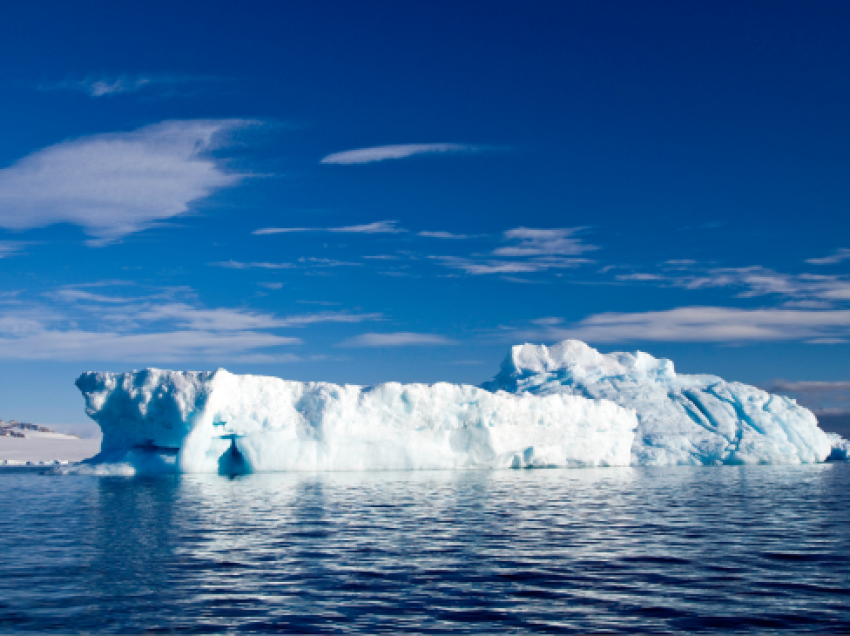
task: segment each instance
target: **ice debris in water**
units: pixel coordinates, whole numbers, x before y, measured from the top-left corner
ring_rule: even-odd
[[[709,375],[676,375],[672,362],[640,352],[602,354],[582,342],[569,339],[551,347],[527,344],[513,347],[494,380],[479,387],[441,383],[430,385],[388,383],[372,387],[296,382],[269,377],[233,375],[222,369],[215,372],[178,372],[153,369],[123,374],[85,373],[76,381],[87,402],[87,411],[103,430],[102,452],[83,466],[69,469],[97,474],[125,474],[167,472],[215,472],[234,474],[247,472],[562,467],[810,463],[849,457],[850,442],[821,431],[813,414],[791,399]]]
[[[390,383],[369,387],[288,381],[271,377],[234,375],[222,369],[215,372],[180,372],[151,369],[130,373],[85,373],[76,381],[87,402],[87,413],[103,428],[102,452],[75,472],[124,474],[168,472],[215,472],[234,474],[246,472],[622,466],[627,465],[637,420],[633,412],[609,402],[562,394],[542,396],[495,393],[471,386],[440,383],[431,385]]]
[[[483,385],[488,390],[543,396],[570,395],[609,400],[636,411],[639,423],[632,447],[631,465],[799,464],[824,461],[832,453],[837,458],[834,442],[819,428],[813,414],[789,398],[771,394],[754,387],[708,375],[677,375],[670,360],[655,358],[643,352],[602,354],[581,341],[567,340],[550,347],[529,344],[514,346],[494,380]]]

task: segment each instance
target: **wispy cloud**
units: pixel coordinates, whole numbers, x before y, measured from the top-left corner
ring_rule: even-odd
[[[842,248],[837,250],[831,255],[825,257],[808,259],[805,262],[810,264],[819,265],[835,264],[850,259],[850,249]]]
[[[28,243],[13,241],[0,241],[0,259],[19,254]]]
[[[245,176],[225,171],[208,153],[224,142],[227,133],[251,123],[243,120],[197,120],[193,121],[171,121],[145,127],[133,132],[96,135],[61,143],[38,151],[0,171],[0,227],[21,230],[65,223],[81,226],[92,239],[89,245],[103,245],[190,211],[189,205],[223,188],[235,185]]]
[[[139,297],[121,297],[95,293],[72,287],[68,287],[45,293],[45,296],[68,303],[83,302],[106,304],[117,304],[124,305],[135,302],[144,302],[152,300],[156,298],[171,298],[171,294],[157,294],[149,296]]]
[[[385,233],[394,234],[407,232],[407,230],[397,226],[397,221],[381,221],[367,224],[330,228],[308,228],[304,227],[282,228],[263,228],[253,231],[252,234],[257,235],[268,235],[286,233],[309,232],[355,233],[366,234],[376,234]]]
[[[844,276],[812,274],[805,273],[793,275],[781,273],[759,266],[736,268],[724,268],[702,269],[686,266],[676,268],[674,272],[666,270],[661,273],[635,273],[616,275],[615,279],[621,281],[657,282],[663,285],[693,290],[701,290],[711,288],[731,288],[737,290],[736,296],[740,298],[750,298],[773,295],[790,299],[785,306],[807,307],[811,308],[828,306],[831,302],[850,301],[850,279]]]
[[[54,305],[18,302],[0,313],[0,359],[139,362],[148,363],[206,360],[216,364],[226,361],[259,363],[294,361],[301,358],[290,353],[279,353],[280,347],[302,344],[302,339],[275,332],[281,329],[301,328],[318,323],[357,323],[382,320],[381,314],[331,311],[285,316],[243,308],[209,308],[184,300],[190,293],[184,291],[162,290],[141,297],[90,293],[72,288],[64,288],[48,294]]]
[[[173,323],[183,329],[206,331],[241,331],[276,328],[290,326],[289,322],[266,313],[256,312],[244,309],[222,308],[210,309],[200,308],[183,303],[173,303],[134,307],[132,314],[106,314],[105,318],[135,323],[155,323],[166,322]]]
[[[663,280],[664,277],[656,274],[642,273],[634,273],[630,274],[615,275],[616,280],[625,281],[654,281]]]
[[[434,238],[445,239],[464,239],[469,238],[469,235],[462,234],[458,234],[442,231],[423,231],[418,233],[419,236]]]
[[[159,362],[176,362],[193,359],[205,359],[215,361],[223,361],[240,357],[244,352],[296,344],[300,341],[267,333],[241,332],[170,331],[133,334],[98,331],[42,329],[19,336],[8,337],[0,330],[0,359],[12,360],[97,361],[112,361],[125,363],[130,361]],[[291,361],[296,356],[287,356]]]
[[[327,311],[310,314],[292,316],[282,319],[283,326],[297,327],[320,323],[348,323],[348,324],[365,322],[380,321],[385,319],[381,313],[367,313],[363,314],[353,313],[346,311]]]
[[[439,335],[422,333],[402,332],[392,333],[365,333],[341,342],[336,346],[343,347],[384,347],[407,346],[434,346],[457,345],[456,341]]]
[[[242,262],[231,260],[223,261],[211,263],[209,265],[231,269],[236,269],[240,270],[251,269],[266,269],[270,270],[287,269],[292,269],[296,267],[296,265],[292,263],[253,262]]]
[[[533,328],[506,330],[505,335],[509,338],[553,341],[571,338],[600,343],[647,341],[741,343],[745,342],[798,341],[821,344],[850,342],[850,310],[813,311],[784,309],[744,309],[704,306],[691,306],[662,311],[634,313],[604,313],[593,315],[573,325],[547,323]]]
[[[361,263],[350,262],[318,257],[302,257],[295,263],[251,262],[241,262],[232,260],[209,263],[212,266],[239,270],[262,269],[268,270],[301,269],[328,268],[339,267],[361,267]]]
[[[519,227],[504,232],[504,238],[509,241],[518,241],[517,244],[496,249],[494,255],[504,257],[518,257],[564,255],[577,255],[598,249],[597,246],[586,244],[577,235],[585,228],[565,228],[543,229]]]
[[[711,287],[739,287],[744,289],[737,296],[746,298],[768,295],[777,295],[792,298],[804,298],[834,301],[850,300],[850,281],[843,277],[808,274],[790,275],[776,272],[762,267],[749,267],[747,268],[723,268],[711,270],[703,274],[675,279],[674,284],[689,289],[701,289]]]
[[[298,259],[299,264],[304,267],[358,267],[362,265],[361,263],[357,263],[317,257],[303,257]]]
[[[258,314],[240,314],[240,310],[207,310],[187,308],[181,312],[148,306],[142,313],[127,305],[125,313],[111,308],[105,315],[93,313],[89,317],[55,308],[32,306],[5,313],[0,319],[0,359],[73,361],[160,362],[174,362],[192,359],[225,360],[257,351],[300,344],[300,339],[262,331],[250,327],[267,327],[273,320]]]
[[[124,94],[135,93],[145,90],[154,90],[167,95],[175,93],[179,88],[188,85],[212,81],[211,77],[147,74],[120,74],[116,75],[96,74],[90,74],[80,78],[69,77],[61,81],[41,84],[38,89],[44,91],[65,90],[82,92],[94,98],[109,97]]]
[[[320,163],[344,165],[361,164],[400,159],[417,155],[473,153],[488,149],[486,146],[452,143],[432,143],[430,144],[413,144],[391,145],[350,150],[331,154],[323,158]]]
[[[564,269],[577,267],[591,261],[579,258],[541,258],[523,261],[511,261],[488,259],[475,260],[466,258],[446,256],[435,256],[430,257],[439,260],[447,267],[464,271],[468,274],[477,275],[527,273],[541,272],[553,269]]]
[[[431,256],[430,258],[438,260],[446,267],[459,270],[471,275],[490,275],[545,272],[549,270],[573,268],[593,261],[575,256],[598,249],[599,247],[585,243],[577,236],[584,228],[551,228],[545,229],[521,227],[505,231],[502,238],[505,242],[510,243],[494,250],[488,255],[476,255],[469,257],[445,256]],[[517,279],[516,282],[531,282],[523,279]]]

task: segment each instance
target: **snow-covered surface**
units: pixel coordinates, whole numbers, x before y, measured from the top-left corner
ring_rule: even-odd
[[[103,451],[85,470],[96,473],[290,471],[618,466],[628,465],[636,421],[634,413],[611,402],[560,394],[543,396],[494,393],[475,387],[442,383],[432,385],[388,383],[372,387],[294,382],[270,377],[233,375],[222,369],[215,372],[178,372],[150,369],[126,374],[84,373],[76,383],[86,398],[87,412],[103,430]]]
[[[708,375],[677,375],[670,360],[657,359],[643,352],[602,354],[579,340],[567,340],[550,347],[526,344],[513,347],[494,380],[483,385],[488,390],[541,396],[570,395],[609,400],[636,411],[639,422],[632,449],[632,465],[661,465],[684,464],[695,465],[781,463],[799,464],[824,461],[832,452],[833,444],[819,427],[813,414],[789,398],[771,394],[754,387]]]
[[[0,437],[0,462],[7,462],[2,465],[13,465],[17,463],[36,462],[43,462],[53,460],[62,460],[70,462],[78,462],[96,455],[100,450],[100,438],[82,439],[72,436],[55,433],[48,433],[25,431],[26,438],[8,437]]]

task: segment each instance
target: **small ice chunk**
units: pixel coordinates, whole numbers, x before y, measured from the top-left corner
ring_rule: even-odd
[[[845,461],[850,460],[850,440],[846,440],[838,434],[834,433],[827,433],[827,436],[831,444],[831,451],[828,459],[831,461]]]

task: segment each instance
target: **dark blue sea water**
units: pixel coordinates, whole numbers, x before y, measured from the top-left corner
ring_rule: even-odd
[[[840,463],[812,466],[394,473],[303,475],[194,476],[145,478],[50,476],[8,470],[0,474],[0,630],[8,632],[234,632],[238,631],[345,632],[606,632],[850,631],[850,464]]]

